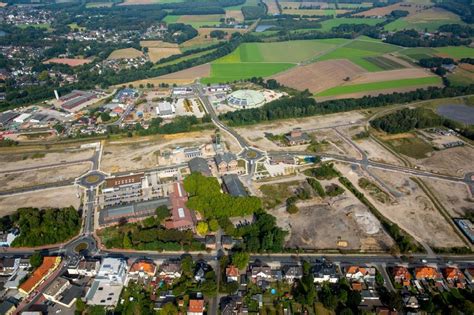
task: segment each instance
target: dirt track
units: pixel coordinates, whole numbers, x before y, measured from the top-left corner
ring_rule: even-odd
[[[366,72],[365,70],[351,62],[348,60],[343,59],[339,60],[335,60],[323,61],[293,68],[287,71],[272,77],[282,84],[299,90],[303,90],[307,89],[312,92],[315,93],[343,84],[346,78],[354,78]]]

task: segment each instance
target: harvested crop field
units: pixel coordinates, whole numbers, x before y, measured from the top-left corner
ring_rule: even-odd
[[[226,10],[226,18],[233,18],[237,21],[243,21],[244,19],[244,17],[241,10],[240,9],[238,10]]]
[[[270,15],[276,15],[280,14],[280,11],[278,5],[277,0],[262,0],[262,2],[267,6],[268,12],[266,12]]]
[[[457,147],[438,151],[433,151],[429,157],[422,159],[411,161],[421,169],[455,176],[463,176],[467,173],[474,172],[474,165],[472,162],[472,158],[474,155],[474,149],[470,146],[465,146],[461,147]]]
[[[181,54],[181,50],[178,48],[157,48],[151,47],[153,48],[148,48],[148,54],[151,61],[155,63],[156,62],[164,58],[171,57],[169,56],[177,55]]]
[[[62,64],[67,65],[71,67],[75,67],[90,63],[93,61],[89,59],[71,58],[53,58],[42,62],[45,64]]]
[[[397,80],[405,79],[409,79],[429,77],[435,77],[432,73],[427,70],[419,68],[411,68],[407,69],[403,69],[377,72],[364,73],[351,80],[349,84],[357,84],[377,82]]]
[[[140,47],[157,48],[177,48],[179,47],[178,44],[174,43],[165,42],[160,40],[144,40],[140,41]]]
[[[419,13],[429,8],[429,6],[423,5],[414,4],[406,3],[397,3],[392,5],[381,7],[373,8],[363,12],[357,13],[356,16],[372,17],[383,16],[389,15],[392,11],[397,10],[408,11],[410,15],[414,14]]]
[[[158,78],[167,79],[182,79],[191,80],[193,81],[198,78],[201,78],[209,76],[210,74],[211,69],[210,64],[204,64],[176,72],[161,76]]]
[[[109,55],[108,59],[122,59],[135,58],[143,56],[143,53],[140,51],[134,48],[126,48],[124,49],[119,49],[114,51]]]
[[[318,62],[303,66],[299,66],[282,73],[275,75],[272,77],[282,84],[299,90],[303,90],[307,89],[313,93],[316,93],[344,83],[346,78],[352,78],[357,77],[366,72],[364,69],[346,59],[340,60],[331,60]]]
[[[373,57],[366,57],[365,59],[374,64],[380,68],[384,70],[388,70],[401,69],[405,67],[401,64],[391,59],[381,56],[375,56]]]
[[[82,190],[77,187],[72,185],[63,187],[41,190],[33,192],[4,196],[0,196],[0,217],[11,214],[21,207],[26,207],[49,208],[47,207],[58,208],[72,206],[78,209],[81,201],[77,194],[82,195]]]

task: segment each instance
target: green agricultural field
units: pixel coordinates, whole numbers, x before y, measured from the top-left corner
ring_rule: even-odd
[[[239,46],[235,51],[228,55],[215,61],[215,63],[229,63],[252,62],[273,62],[296,63],[311,59],[323,53],[349,41],[345,39],[326,39],[324,40],[304,40],[284,42],[262,43],[245,43]]]
[[[427,77],[425,78],[405,79],[388,81],[358,84],[342,86],[334,87],[319,93],[315,96],[323,97],[334,96],[353,93],[366,92],[388,89],[427,85],[436,85],[441,83],[441,77]]]
[[[408,57],[417,61],[424,58],[429,58],[433,56],[437,53],[435,49],[429,48],[423,48],[419,47],[417,48],[410,48],[399,51],[400,54]]]
[[[384,19],[359,18],[335,18],[333,19],[332,19],[321,22],[322,26],[321,30],[324,31],[329,31],[334,27],[338,26],[342,24],[360,24],[375,25],[384,21]]]
[[[336,59],[347,59],[349,60],[370,72],[383,71],[384,69],[366,59],[368,57],[372,57],[379,56],[383,54],[400,50],[401,48],[397,46],[386,44],[379,42],[360,40],[356,40],[347,45],[338,48],[324,55],[316,60],[320,61]]]
[[[468,58],[468,57],[473,58],[474,54],[474,48],[472,48],[465,46],[450,46],[446,47],[442,47],[436,48],[436,51],[440,54],[448,56],[455,59]]]
[[[163,23],[164,22],[168,24],[172,23],[176,23],[181,16],[177,15],[168,15],[163,19]]]
[[[267,77],[286,70],[294,66],[292,63],[216,63],[211,65],[211,77],[202,79],[202,83],[214,83],[231,82],[237,80],[247,79],[253,77]]]

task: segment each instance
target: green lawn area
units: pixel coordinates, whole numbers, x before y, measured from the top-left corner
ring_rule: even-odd
[[[405,29],[414,29],[420,31],[427,31],[432,32],[437,30],[441,25],[448,24],[462,24],[459,19],[447,19],[431,20],[427,20],[419,19],[421,20],[410,21],[405,18],[400,18],[386,25],[385,25],[384,29],[388,31],[397,31]]]
[[[329,31],[334,27],[338,26],[342,24],[360,24],[375,25],[384,21],[384,19],[361,18],[360,18],[336,18],[332,19],[321,22],[322,26],[322,31]]]
[[[378,82],[340,86],[334,87],[319,93],[315,96],[323,97],[354,93],[372,91],[395,88],[399,88],[415,86],[422,85],[437,84],[441,83],[441,78],[437,77],[428,77],[424,78],[406,79],[387,81]]]
[[[401,154],[417,159],[425,158],[428,153],[433,151],[433,147],[416,136],[412,138],[404,138],[386,141],[391,147]]]
[[[182,57],[179,58],[162,64],[158,64],[153,67],[154,68],[159,68],[167,66],[174,64],[176,64],[180,62],[197,58],[215,51],[215,49],[210,49],[212,50],[209,50],[197,53]]]
[[[202,83],[212,83],[229,82],[254,77],[263,77],[270,76],[288,69],[295,65],[291,63],[215,63],[211,65],[211,77],[202,79]]]
[[[282,62],[295,63],[307,60],[348,41],[345,39],[326,39],[324,40],[303,40],[283,42],[261,43],[245,43],[239,46],[235,51],[228,55],[215,61],[215,63],[228,63],[251,62]]]
[[[455,70],[455,72],[448,75],[448,78],[451,83],[451,85],[456,86],[464,86],[472,84],[474,84],[474,73],[468,71],[463,69],[459,68]]]
[[[265,184],[260,187],[260,190],[263,194],[262,202],[265,209],[271,209],[275,207],[286,200],[286,199],[292,195],[292,190],[300,185],[300,181],[289,181],[281,183],[273,184]]]
[[[227,10],[240,10],[242,6],[257,6],[259,2],[258,0],[247,0],[244,4],[240,5],[233,6],[227,7],[224,8]]]
[[[417,47],[419,48],[410,48],[402,50],[399,53],[403,55],[407,56],[418,61],[419,60],[424,58],[428,58],[436,54],[437,53],[435,49],[431,48]]]
[[[38,28],[45,29],[48,31],[52,31],[53,29],[49,23],[44,23],[40,24],[17,24],[16,26],[20,28],[24,29],[28,27]]]

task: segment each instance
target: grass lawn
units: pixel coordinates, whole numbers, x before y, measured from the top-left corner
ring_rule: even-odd
[[[464,86],[472,84],[474,84],[474,73],[464,69],[458,68],[454,71],[455,72],[448,75],[448,78],[452,85],[457,86]]]
[[[155,65],[154,68],[159,68],[174,64],[176,64],[180,62],[197,58],[215,51],[215,49],[211,49],[213,50],[209,50],[197,53],[182,57],[179,58],[165,63]]]
[[[435,49],[431,48],[417,47],[419,48],[410,48],[399,51],[400,54],[403,55],[410,57],[410,58],[418,61],[419,60],[424,58],[428,58],[436,54],[437,53]]]
[[[315,302],[315,310],[316,314],[321,315],[334,315],[335,313],[334,311],[327,309],[324,306],[321,302],[317,302],[316,304]]]
[[[176,15],[168,15],[163,19],[163,23],[164,22],[168,24],[173,23],[177,23],[178,19],[182,16]]]
[[[48,31],[52,31],[53,29],[49,23],[44,23],[40,24],[21,24],[15,25],[18,27],[24,29],[28,27],[38,28],[45,29]]]
[[[386,141],[389,145],[399,153],[413,158],[418,159],[425,158],[429,152],[432,152],[433,150],[432,146],[431,146],[422,140],[416,137],[411,138],[405,138]]]
[[[334,27],[338,26],[342,24],[360,24],[375,25],[384,21],[384,19],[380,19],[360,18],[334,18],[336,19],[332,19],[321,22],[322,26],[321,30],[324,31],[329,31]]]
[[[441,78],[437,77],[428,77],[424,78],[404,79],[399,80],[376,82],[368,83],[351,85],[339,86],[326,90],[317,94],[316,96],[323,97],[354,93],[363,92],[375,91],[379,90],[395,88],[401,88],[422,85],[437,84],[441,83]]]
[[[253,77],[263,77],[270,76],[288,69],[295,65],[291,63],[216,63],[211,65],[211,77],[202,79],[202,83],[216,83],[231,82],[237,80],[245,79]]]
[[[225,15],[218,14],[214,14],[212,15],[184,15],[179,17],[177,21],[178,23],[182,23],[192,25],[195,29],[205,26],[215,26],[220,24],[220,19],[225,17]]]

